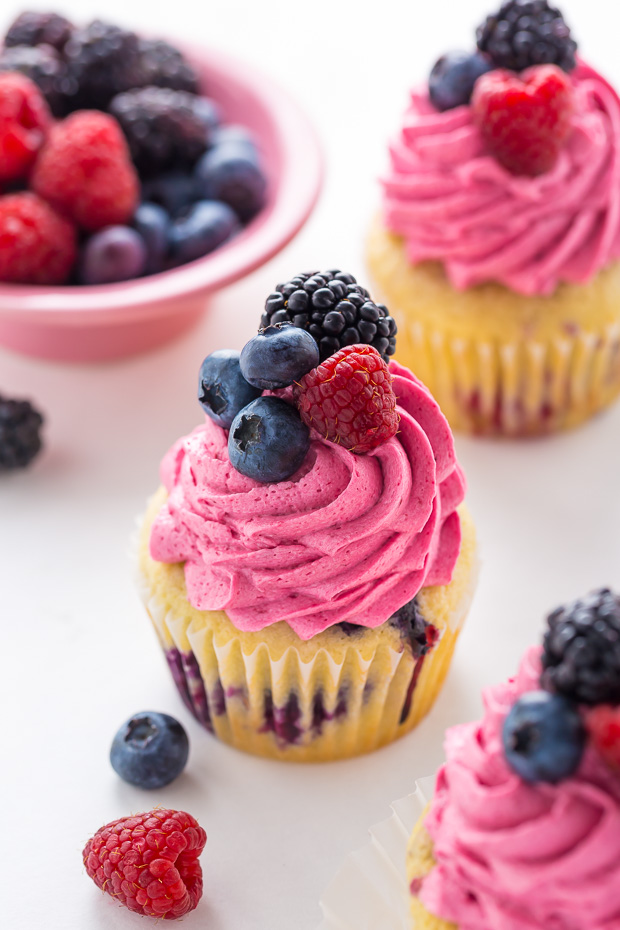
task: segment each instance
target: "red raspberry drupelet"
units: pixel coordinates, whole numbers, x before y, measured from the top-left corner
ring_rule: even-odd
[[[117,820],[101,828],[87,844],[83,852],[84,865],[88,874],[100,888],[131,910],[155,918],[174,919],[184,916],[196,907],[202,895],[202,870],[198,860],[206,842],[206,833],[192,816],[184,812],[166,809],[155,809],[149,812]]]
[[[76,257],[76,233],[72,224],[53,210],[48,204],[32,193],[24,192],[0,197],[0,282],[21,284],[56,285],[67,283]]]
[[[0,73],[0,181],[12,181],[26,178],[32,167],[52,121],[51,115],[46,102],[39,89],[29,78],[14,72]]]
[[[357,453],[367,452],[394,436],[398,429],[399,418],[396,408],[396,400],[388,367],[375,348],[367,344],[358,344],[344,347],[305,375],[294,388],[294,395],[303,422],[327,439]]]

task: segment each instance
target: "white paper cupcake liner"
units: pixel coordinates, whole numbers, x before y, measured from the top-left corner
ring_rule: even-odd
[[[405,867],[407,844],[415,825],[423,813],[434,791],[434,776],[416,782],[416,791],[391,805],[392,816],[371,828],[369,843],[348,856],[325,891],[320,901],[323,918],[317,930],[410,930],[409,894]]]

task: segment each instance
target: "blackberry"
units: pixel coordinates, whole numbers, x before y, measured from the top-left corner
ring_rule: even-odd
[[[517,71],[521,71],[531,66],[545,64],[555,64],[568,73],[576,67],[575,53],[578,45],[571,37],[570,30],[558,9],[549,5],[548,0],[506,0],[497,13],[487,17],[485,21],[477,30],[477,47],[488,55],[496,67]]]
[[[158,86],[195,94],[199,93],[199,79],[196,71],[179,50],[163,40],[140,39],[138,49],[139,60],[138,65],[140,86]]]
[[[67,75],[65,92],[73,109],[105,109],[115,95],[139,84],[138,57],[138,37],[133,33],[96,19],[87,26],[75,31],[65,46],[64,53],[67,65]]]
[[[0,53],[0,71],[16,71],[31,79],[40,89],[55,117],[63,117],[65,107],[62,89],[63,83],[66,73],[66,67],[60,56],[52,46],[14,46],[3,49]]]
[[[607,588],[603,588],[554,611],[548,618],[548,629],[544,637],[541,684],[547,690],[561,694],[579,703],[594,705],[603,703],[620,704],[620,598]]]
[[[144,87],[120,94],[111,101],[109,111],[119,122],[126,136],[134,163],[142,174],[157,174],[168,169],[192,166],[207,149],[215,112],[210,101],[186,92],[157,87]]]
[[[8,399],[0,395],[0,472],[26,467],[36,457],[42,446],[40,435],[40,429],[43,423],[43,417],[28,401],[22,400]]]
[[[279,284],[267,299],[261,322],[261,328],[289,321],[295,326],[309,331],[319,346],[320,360],[323,361],[347,345],[358,344],[369,344],[376,348],[386,363],[395,350],[397,325],[385,306],[372,302],[369,292],[358,284],[352,275],[335,269],[323,272],[315,272],[300,274],[285,283]]]
[[[49,45],[61,52],[74,30],[74,26],[65,18],[55,13],[42,13],[35,11],[28,11],[19,15],[9,28],[5,37],[4,42],[5,47]]]

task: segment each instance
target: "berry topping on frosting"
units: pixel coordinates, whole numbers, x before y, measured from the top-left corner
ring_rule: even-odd
[[[472,98],[472,115],[489,149],[498,161],[513,174],[534,176],[547,172],[553,167],[562,148],[571,131],[571,120],[574,110],[574,94],[570,78],[554,64],[530,68],[519,76],[504,70],[489,71],[476,82]]]
[[[493,66],[487,57],[478,52],[474,53],[459,51],[455,51],[444,54],[435,64],[429,78],[429,95],[432,102],[437,109],[442,112],[469,103],[476,80],[484,74],[491,70]]]
[[[376,349],[368,345],[353,345],[345,347],[304,376],[294,389],[302,420],[325,438],[357,453],[364,453],[393,437],[398,429],[399,418],[396,409],[396,397],[392,387],[392,379],[387,366]]]
[[[254,401],[239,412],[231,425],[228,441],[228,451],[231,464],[239,473],[262,483],[280,482],[292,476],[302,466],[310,445],[309,431],[294,408],[284,400],[278,397],[264,396]]]
[[[601,756],[610,767],[620,773],[620,707],[603,704],[593,708],[586,713],[586,725],[591,741]]]
[[[579,703],[588,705],[620,703],[620,598],[605,587],[595,591],[586,596],[556,610],[548,618],[548,630],[545,636],[542,660],[543,669],[541,683],[544,688],[565,696]]]
[[[97,886],[130,910],[146,916],[171,920],[184,916],[197,906],[203,891],[202,872],[199,859],[206,842],[206,833],[190,814],[180,811],[158,808],[150,811],[114,821],[99,829],[83,850],[83,859],[86,870]]]
[[[477,29],[477,44],[479,49],[488,55],[496,67],[520,71],[537,64],[555,64],[568,73],[576,67],[575,54],[577,46],[559,10],[550,6],[547,0],[509,0],[502,4],[498,12],[487,17],[484,23]]]
[[[272,390],[286,387],[297,381],[319,364],[319,350],[316,342],[309,332],[289,324],[275,324],[263,329],[243,347],[240,359],[241,373],[250,384],[263,389]]]
[[[365,343],[373,346],[386,362],[395,351],[397,326],[384,305],[373,303],[367,290],[360,286],[352,275],[338,270],[299,274],[287,282],[277,285],[275,290],[267,299],[261,322],[262,327],[287,322],[310,332],[319,346],[321,362],[348,345]]]
[[[240,366],[240,352],[233,350],[224,349],[215,351],[206,357],[200,369],[198,394],[199,402],[207,415],[217,424],[225,429],[230,427],[236,415],[247,405],[261,395],[261,389],[250,385],[243,376]]]
[[[525,781],[533,783],[541,781],[556,783],[574,774],[580,764],[585,745],[585,730],[578,710],[566,698],[543,691],[533,691],[524,694],[517,700],[506,717],[503,728],[503,738],[506,760],[511,768]]]

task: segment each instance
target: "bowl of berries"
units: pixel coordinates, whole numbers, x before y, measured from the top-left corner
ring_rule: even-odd
[[[178,47],[98,20],[78,28],[58,14],[23,13],[10,27],[0,48],[0,345],[29,355],[67,361],[97,361],[129,355],[154,348],[184,331],[205,311],[209,295],[260,266],[288,243],[308,218],[317,199],[322,179],[322,157],[314,128],[284,90],[263,75],[213,49]]]

